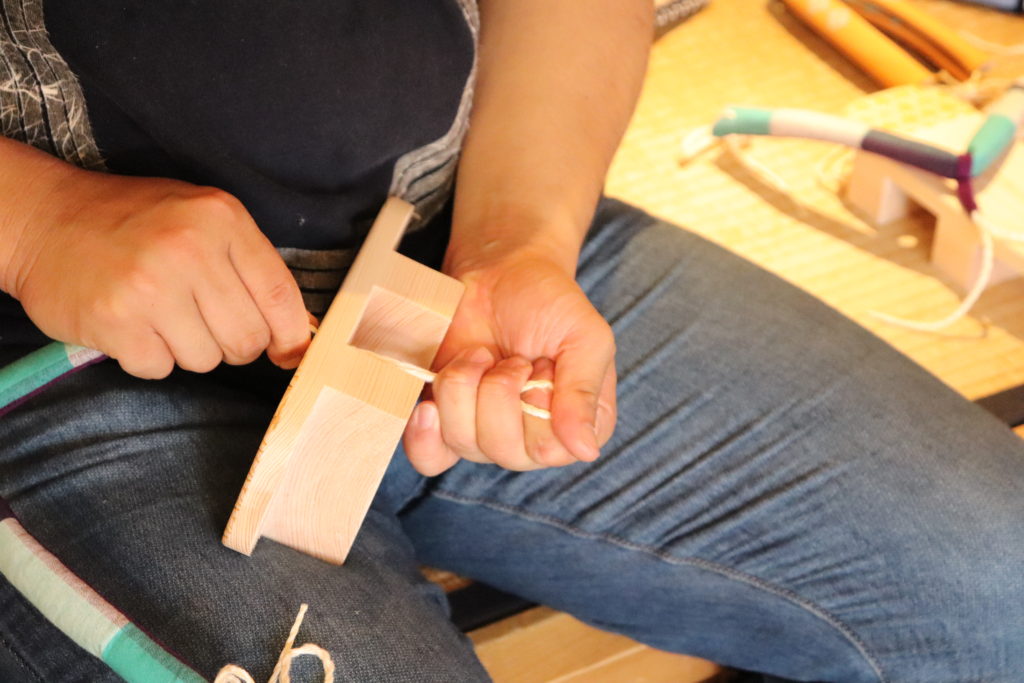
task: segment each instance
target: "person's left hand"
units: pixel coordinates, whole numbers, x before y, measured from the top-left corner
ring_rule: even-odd
[[[477,462],[492,462],[511,470],[529,470],[597,459],[600,447],[610,438],[616,420],[614,342],[611,329],[566,270],[550,258],[520,253],[457,275],[467,289],[433,367],[440,369],[432,388],[432,398],[419,402],[405,431],[403,443],[409,459],[418,471],[429,476],[441,473],[463,458]],[[520,390],[529,379],[552,379],[554,391],[532,390],[522,398],[553,413],[550,421],[522,413]]]

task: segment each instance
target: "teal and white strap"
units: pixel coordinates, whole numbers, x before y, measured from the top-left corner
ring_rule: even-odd
[[[57,342],[53,342],[5,367],[0,368],[0,415],[4,414],[53,382],[77,370],[105,359],[105,355],[98,351],[79,346]]]

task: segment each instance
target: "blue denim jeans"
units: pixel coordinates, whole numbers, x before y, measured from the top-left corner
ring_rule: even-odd
[[[467,641],[447,620],[444,597],[417,572],[420,562],[451,569],[655,646],[797,681],[1024,681],[1024,447],[1012,432],[868,333],[792,286],[705,241],[620,203],[604,201],[581,256],[579,280],[617,335],[620,415],[617,431],[597,462],[522,474],[467,462],[434,479],[424,479],[397,453],[346,565],[336,568],[264,539],[250,559],[220,546],[220,534],[281,391],[283,377],[232,368],[204,376],[180,372],[161,382],[136,381],[106,362],[69,378],[0,420],[0,490],[31,533],[119,609],[208,677],[230,661],[266,680],[300,602],[311,605],[298,642],[316,642],[332,652],[343,681],[486,681]],[[0,679],[7,681],[107,681],[116,678],[47,625],[9,586],[0,586]],[[4,349],[5,362],[22,350]]]

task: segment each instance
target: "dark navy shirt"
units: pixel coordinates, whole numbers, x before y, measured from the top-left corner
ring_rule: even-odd
[[[440,137],[452,126],[472,64],[474,41],[457,0],[304,0],[300,2],[223,0],[46,0],[45,19],[51,41],[81,82],[97,145],[111,172],[170,177],[220,187],[238,196],[277,247],[332,248],[352,246],[386,197],[397,158]]]
[[[237,196],[276,246],[282,247],[311,309],[321,313],[340,282],[344,260],[323,251],[356,248],[390,190],[398,159],[414,159],[403,168],[400,185],[417,195],[409,201],[442,201],[466,119],[458,114],[474,61],[474,44],[468,0],[321,0],[244,2],[237,0],[45,0],[4,0],[0,5],[0,72],[14,76],[0,92],[0,132],[87,167],[103,164],[114,173],[168,177],[221,188]],[[45,342],[16,301],[0,292],[0,344]],[[438,251],[429,231],[420,231],[421,251]],[[429,145],[445,135],[444,145]]]

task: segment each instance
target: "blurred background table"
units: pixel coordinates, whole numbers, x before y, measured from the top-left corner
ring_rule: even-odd
[[[822,143],[769,139],[756,141],[751,153],[786,181],[810,210],[800,214],[791,200],[751,174],[731,156],[714,150],[683,166],[678,161],[681,139],[691,128],[712,122],[727,104],[775,107],[798,107],[840,114],[878,87],[823,40],[786,12],[781,3],[746,0],[713,0],[707,9],[661,37],[654,46],[642,99],[609,175],[606,191],[706,237],[794,283],[879,335],[965,396],[973,399],[1024,383],[1024,279],[1000,284],[987,291],[969,316],[940,334],[919,333],[885,324],[870,314],[873,309],[911,319],[938,319],[956,307],[961,294],[936,275],[928,260],[932,219],[922,212],[880,230],[872,226],[819,181],[815,168],[834,148]],[[1024,44],[1024,18],[950,0],[918,0],[918,5],[952,25],[990,41],[1007,45]],[[1024,76],[1024,55],[999,58],[991,77]]]

